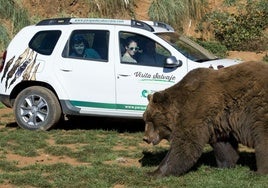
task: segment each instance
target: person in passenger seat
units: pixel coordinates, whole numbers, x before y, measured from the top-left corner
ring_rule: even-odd
[[[126,50],[121,60],[122,60],[122,62],[138,63],[137,62],[136,58],[135,60],[135,55],[139,50],[139,48],[137,42],[132,38],[128,38],[125,46],[125,50]]]
[[[89,47],[88,43],[82,35],[75,35],[71,40],[71,52],[70,57],[80,57],[94,59],[101,59],[100,55],[93,49]]]
[[[164,62],[167,57],[166,57],[162,55],[157,53],[156,50],[156,43],[154,41],[150,40],[143,40],[144,44],[143,52],[140,57],[139,60],[140,63],[144,65],[161,66],[163,66]]]

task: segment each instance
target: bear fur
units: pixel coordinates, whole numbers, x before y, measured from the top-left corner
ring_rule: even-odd
[[[213,148],[218,167],[234,167],[239,157],[238,148],[239,143],[255,149],[257,173],[264,174],[268,174],[268,63],[250,61],[217,70],[206,68],[199,68],[191,71],[179,82],[171,87],[148,96],[149,103],[142,117],[146,123],[144,141],[156,145],[163,139],[169,140],[170,144],[170,148],[167,154],[152,175],[159,177],[173,175],[178,176],[188,171],[197,161],[200,157],[206,144],[210,144]]]

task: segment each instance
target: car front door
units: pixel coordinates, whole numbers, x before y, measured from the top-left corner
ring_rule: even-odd
[[[169,68],[164,68],[164,63],[166,58],[172,55],[176,55],[174,50],[170,47],[156,41],[156,36],[149,32],[145,35],[141,35],[139,31],[135,32],[135,28],[130,31],[124,31],[119,25],[116,30],[119,43],[118,52],[119,50],[118,59],[116,62],[116,101],[118,109],[119,110],[125,111],[125,113],[132,113],[140,117],[148,104],[147,96],[157,91],[162,90],[173,85],[185,75],[187,71],[186,59],[183,56],[179,57],[175,57],[183,61],[183,65],[181,67]],[[136,59],[136,63],[128,62],[121,57],[127,56],[128,51],[134,50],[135,43],[131,42],[132,39],[136,40],[137,46],[135,54],[133,54],[132,58]],[[148,37],[149,34],[153,37]]]

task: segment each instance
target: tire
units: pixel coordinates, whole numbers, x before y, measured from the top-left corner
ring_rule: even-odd
[[[37,86],[33,86],[23,90],[16,98],[13,107],[16,121],[21,128],[31,130],[48,130],[58,123],[61,117],[62,113],[60,105],[58,100],[54,93],[48,89],[43,87]]]

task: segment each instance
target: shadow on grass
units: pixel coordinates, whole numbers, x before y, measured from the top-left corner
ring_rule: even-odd
[[[8,128],[18,128],[18,124],[15,122],[10,122],[12,123],[7,123],[6,126]]]
[[[144,157],[140,159],[139,162],[140,162],[142,166],[158,166],[163,159],[167,153],[169,151],[165,150],[167,151],[153,152],[143,152]],[[199,159],[196,164],[192,167],[191,171],[195,171],[196,170],[202,165],[204,165],[216,168],[217,166],[213,151],[208,151],[210,152],[204,152]],[[255,153],[249,152],[240,152],[239,155],[240,157],[237,163],[237,165],[246,166],[250,168],[250,170],[255,171],[256,171],[256,164]]]
[[[83,129],[87,130],[94,129],[111,130],[119,132],[119,133],[124,132],[139,132],[144,131],[145,125],[144,121],[141,119],[125,119],[121,118],[103,117],[89,117],[85,116],[79,117],[81,116],[77,117],[72,117],[68,120],[62,121],[53,129],[61,129],[68,130]]]
[[[87,130],[107,130],[116,131],[120,133],[125,132],[135,133],[136,132],[143,132],[145,127],[145,122],[141,119],[125,119],[121,118],[101,117],[91,117],[85,116],[81,117],[76,116],[78,117],[73,117],[68,120],[62,120],[54,127],[52,129],[74,130],[78,129]],[[15,122],[11,122],[13,123],[7,123],[5,126],[8,128],[19,128],[18,124]]]

